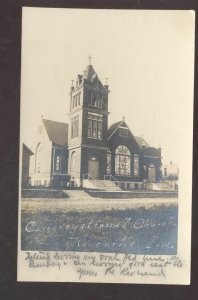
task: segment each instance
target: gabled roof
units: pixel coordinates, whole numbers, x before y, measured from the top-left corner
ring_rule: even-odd
[[[108,140],[112,137],[119,127],[124,127],[128,128],[128,129],[138,146],[142,149],[142,146],[145,146],[145,148],[149,148],[150,147],[148,143],[145,141],[143,137],[138,137],[133,135],[130,129],[125,121],[124,117],[123,120],[120,121],[112,124],[109,128],[108,131]]]
[[[108,132],[108,140],[110,138],[119,127],[121,125],[123,121],[119,121],[119,122],[114,123],[109,127]]]
[[[138,144],[142,149],[143,145],[145,147],[149,147],[149,145],[145,140],[143,137],[135,136],[134,137],[135,139]]]
[[[130,132],[130,129],[126,123],[124,117],[123,118],[121,121],[114,123],[109,127],[108,132],[108,139],[110,139],[110,138],[117,130],[120,126],[128,128]]]
[[[42,120],[46,131],[49,138],[54,144],[65,147],[68,146],[68,124],[66,123],[49,120],[44,119]]]
[[[153,147],[149,147],[144,149],[143,150],[144,156],[159,157],[160,159],[161,155],[161,150],[162,149]]]

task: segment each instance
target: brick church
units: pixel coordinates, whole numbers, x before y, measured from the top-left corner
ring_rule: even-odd
[[[109,87],[107,83],[103,84],[100,80],[92,65],[90,63],[82,75],[78,75],[74,85],[73,82],[70,91],[70,108],[68,114],[69,124],[43,119],[41,125],[38,129],[32,150],[33,154],[30,158],[30,164],[29,181],[32,186],[65,186],[71,179],[74,186],[82,186],[84,180],[116,180],[119,184],[125,188],[138,188],[138,184],[145,182],[156,182],[161,180],[161,149],[152,147],[141,137],[134,136],[127,123],[124,118],[108,127],[108,114],[109,116],[108,103]]]

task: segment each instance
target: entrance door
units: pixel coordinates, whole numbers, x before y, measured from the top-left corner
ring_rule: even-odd
[[[148,176],[149,182],[154,182],[156,179],[156,170],[154,165],[150,165],[148,169]]]
[[[97,179],[99,176],[99,162],[95,160],[89,160],[88,163],[88,172],[93,178]]]

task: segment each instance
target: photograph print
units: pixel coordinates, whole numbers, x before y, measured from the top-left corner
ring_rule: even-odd
[[[189,276],[190,254],[190,228],[192,151],[193,91],[194,37],[194,14],[189,11],[133,11],[66,9],[24,8],[22,23],[21,111],[20,160],[19,225],[18,275],[23,281],[27,270],[29,280],[49,280],[35,278],[50,273],[53,266],[62,275],[59,260],[70,260],[65,272],[73,267],[78,279],[73,281],[123,282],[148,282],[158,283],[158,278],[168,282],[165,268],[179,266],[178,254],[181,254],[182,267],[186,266],[187,279]],[[101,279],[97,272],[99,259],[101,269],[107,267],[107,261],[114,261],[114,266],[103,272],[108,277]],[[146,263],[155,261],[158,270],[148,271]],[[185,250],[180,246],[184,238],[187,242]],[[72,281],[68,276],[57,281]],[[144,267],[144,271],[140,270],[134,271],[133,267]],[[113,268],[120,267],[118,277]],[[83,260],[89,261],[89,267],[78,267],[87,264]],[[58,280],[50,275],[50,281]]]

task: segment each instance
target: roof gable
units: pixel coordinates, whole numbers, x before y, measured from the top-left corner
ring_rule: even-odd
[[[108,139],[112,138],[111,137],[119,127],[122,122],[123,121],[119,121],[119,122],[114,123],[109,127],[108,132]]]
[[[67,147],[68,145],[68,125],[69,124],[60,122],[49,120],[43,119],[43,124],[48,136],[49,140],[53,142],[55,144],[59,146]]]
[[[117,131],[119,128],[123,128],[124,127],[128,129],[129,135],[129,139],[133,140],[137,147],[140,148],[135,138],[127,124],[124,118],[122,119],[124,120],[115,123],[111,125],[108,131],[108,140],[110,140],[114,135]]]
[[[123,120],[120,121],[112,124],[109,128],[108,131],[108,140],[110,139],[112,135],[116,132],[119,127],[123,127],[127,128],[132,135],[133,135],[130,130],[130,129],[124,119],[123,117]]]

